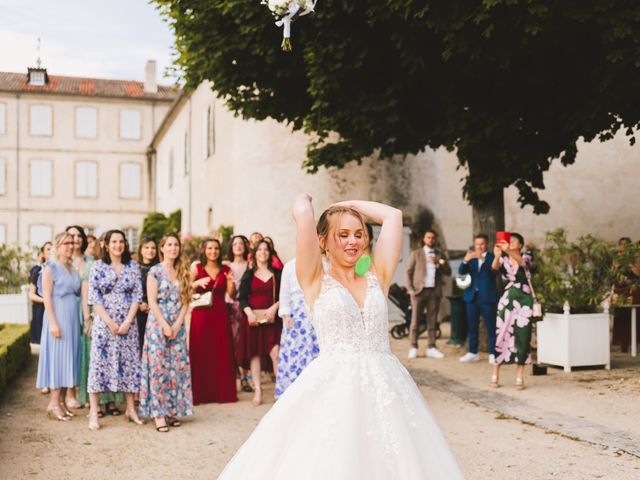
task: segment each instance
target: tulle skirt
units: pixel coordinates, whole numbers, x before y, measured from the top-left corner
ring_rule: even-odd
[[[462,474],[445,439],[433,418],[421,393],[405,368],[391,352],[349,354],[323,353],[309,365],[279,399],[225,468],[219,478],[223,480],[300,480],[386,480],[463,479]]]

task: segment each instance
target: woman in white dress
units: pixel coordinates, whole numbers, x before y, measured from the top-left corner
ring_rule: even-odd
[[[399,259],[402,245],[402,211],[376,202],[352,201],[335,204],[323,213],[316,228],[310,195],[303,194],[296,199],[293,212],[297,227],[297,276],[305,296],[320,345],[320,356],[311,363],[263,418],[253,433],[228,464],[218,479],[227,480],[300,480],[375,480],[462,479],[462,474],[421,393],[406,370],[390,350],[388,339],[388,320],[386,295]],[[362,277],[355,274],[355,264],[369,243],[363,217],[382,225],[371,269]],[[329,267],[325,274],[322,266],[323,252],[329,261]]]

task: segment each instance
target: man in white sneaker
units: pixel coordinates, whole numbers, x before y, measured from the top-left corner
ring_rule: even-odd
[[[496,273],[491,267],[494,257],[492,253],[487,252],[488,244],[488,235],[479,234],[474,237],[474,249],[468,251],[459,267],[459,275],[470,274],[472,281],[471,285],[464,291],[463,298],[466,304],[468,328],[468,338],[469,352],[459,359],[462,363],[480,361],[478,351],[479,319],[482,314],[489,337],[489,363],[493,364],[495,360],[496,326],[496,321],[498,294],[496,283]]]
[[[451,275],[451,268],[444,254],[436,248],[437,236],[436,231],[428,230],[423,237],[423,247],[411,252],[408,262],[406,273],[406,282],[408,291],[411,297],[412,307],[412,317],[410,329],[410,339],[411,347],[408,354],[408,358],[416,358],[418,350],[418,329],[419,319],[426,309],[428,333],[428,347],[426,353],[427,357],[438,359],[444,358],[444,354],[436,348],[436,336],[438,315],[442,294],[443,276]]]

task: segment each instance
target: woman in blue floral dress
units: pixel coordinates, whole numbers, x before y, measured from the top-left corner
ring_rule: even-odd
[[[296,277],[295,258],[284,265],[280,293],[279,315],[283,320],[283,327],[280,345],[276,382],[275,397],[280,397],[309,364],[320,353],[316,334],[306,310],[304,296]]]
[[[528,252],[522,253],[524,246],[524,239],[520,234],[512,233],[510,243],[503,241],[498,243],[494,249],[495,257],[491,267],[495,270],[500,270],[508,282],[498,305],[496,328],[496,355],[491,382],[491,387],[498,387],[500,365],[505,364],[517,364],[516,381],[516,388],[520,390],[524,389],[523,377],[525,364],[531,363],[531,347],[532,321],[531,323],[533,300],[527,277],[531,269],[532,257]]]
[[[177,427],[181,425],[177,417],[189,416],[193,413],[191,378],[185,321],[191,294],[191,285],[187,261],[181,257],[181,245],[179,237],[175,234],[169,234],[161,240],[159,246],[161,262],[150,269],[147,282],[147,293],[150,310],[146,326],[142,358],[142,375],[139,411],[141,415],[154,418],[157,432],[167,432],[170,426]]]
[[[103,392],[124,392],[126,400],[125,418],[137,424],[141,424],[134,406],[134,396],[140,389],[140,360],[137,328],[135,324],[138,305],[142,300],[142,291],[139,265],[132,260],[124,232],[118,230],[109,230],[105,236],[105,246],[102,260],[95,261],[91,267],[89,283],[88,304],[93,306],[94,318],[91,334],[91,349],[89,375],[87,391],[90,395],[89,429],[98,431],[99,394]]]

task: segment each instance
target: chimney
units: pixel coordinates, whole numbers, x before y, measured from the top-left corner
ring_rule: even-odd
[[[148,60],[146,64],[145,72],[144,93],[157,93],[158,89],[156,81],[156,60]]]

